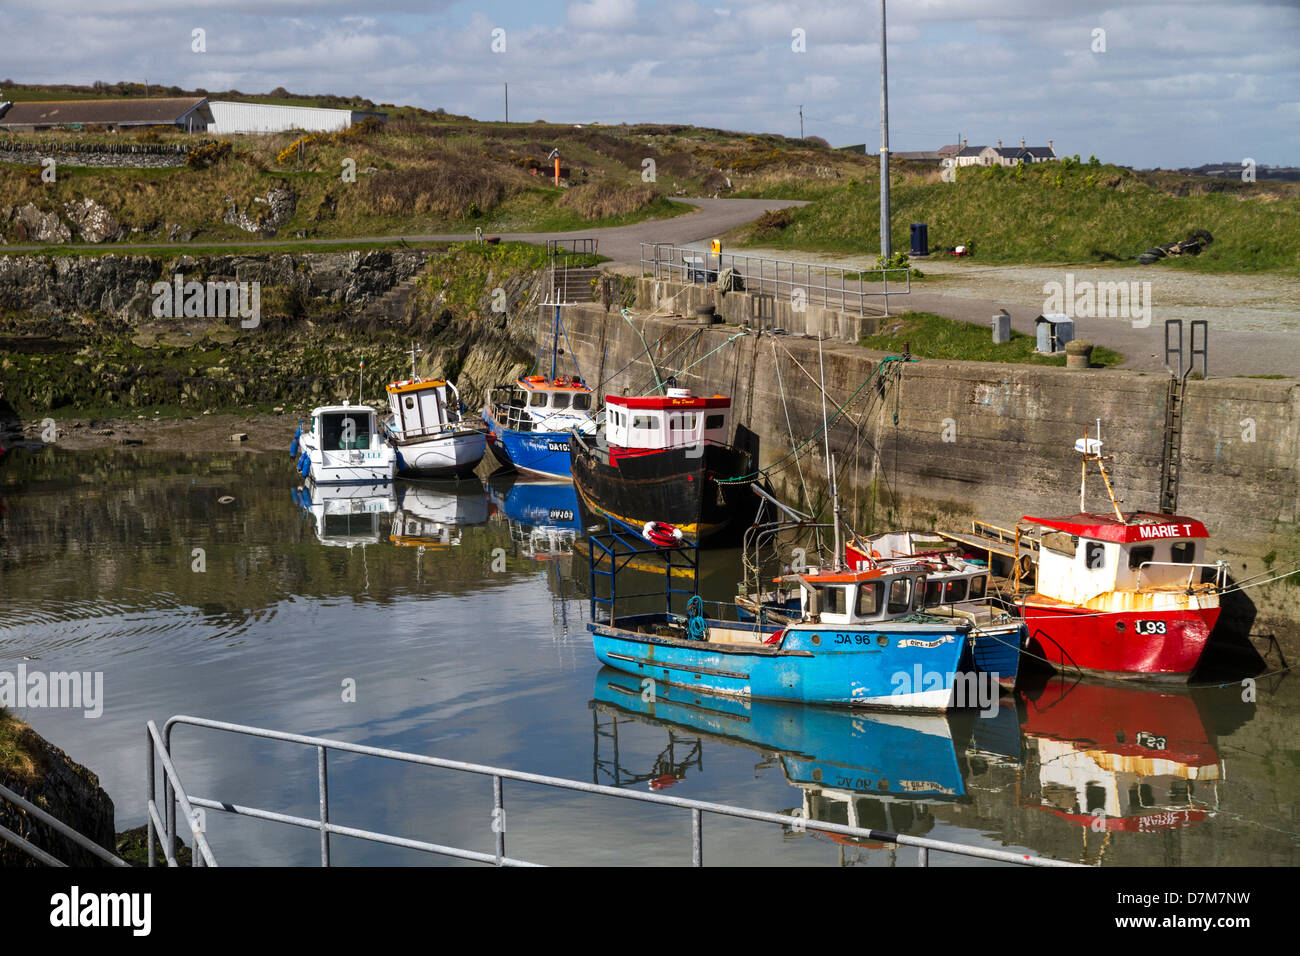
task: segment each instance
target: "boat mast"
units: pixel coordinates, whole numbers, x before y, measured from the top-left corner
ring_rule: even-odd
[[[824,369],[822,349],[822,336],[819,332],[818,343],[820,386],[823,410],[823,431],[828,472],[828,484],[832,499],[832,520],[834,536],[834,550],[832,558],[832,569],[839,570],[841,565],[841,542],[839,520],[839,510],[834,458],[830,448]]]
[[[416,342],[408,352],[411,358],[411,378],[413,382],[419,380],[416,370],[416,356],[423,353]]]

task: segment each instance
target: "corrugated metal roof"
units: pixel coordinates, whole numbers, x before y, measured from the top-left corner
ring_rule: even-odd
[[[5,112],[1,126],[53,126],[70,124],[93,125],[175,125],[192,112],[199,109],[204,117],[205,127],[208,114],[205,97],[187,97],[183,98],[135,98],[112,100],[64,100],[58,101],[18,102]]]

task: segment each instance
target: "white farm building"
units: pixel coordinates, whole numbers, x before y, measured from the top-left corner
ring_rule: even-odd
[[[213,118],[207,129],[208,133],[217,135],[232,134],[259,134],[298,130],[313,132],[333,132],[345,129],[367,117],[375,117],[386,121],[386,114],[364,111],[223,101],[211,101],[209,105]]]

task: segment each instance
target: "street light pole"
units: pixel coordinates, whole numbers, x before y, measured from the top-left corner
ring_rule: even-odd
[[[880,227],[881,257],[888,259],[891,255],[890,217],[889,151],[886,36],[886,0],[880,0],[880,12],[881,108],[880,185]]]

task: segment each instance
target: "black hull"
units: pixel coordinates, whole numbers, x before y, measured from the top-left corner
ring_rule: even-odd
[[[757,501],[749,482],[719,483],[716,479],[746,475],[752,470],[749,454],[730,446],[707,444],[702,449],[674,449],[646,455],[615,457],[612,465],[607,450],[598,449],[575,437],[570,449],[572,474],[580,505],[592,516],[608,515],[639,528],[652,521],[671,523],[695,541],[724,540],[741,533],[755,517]]]

